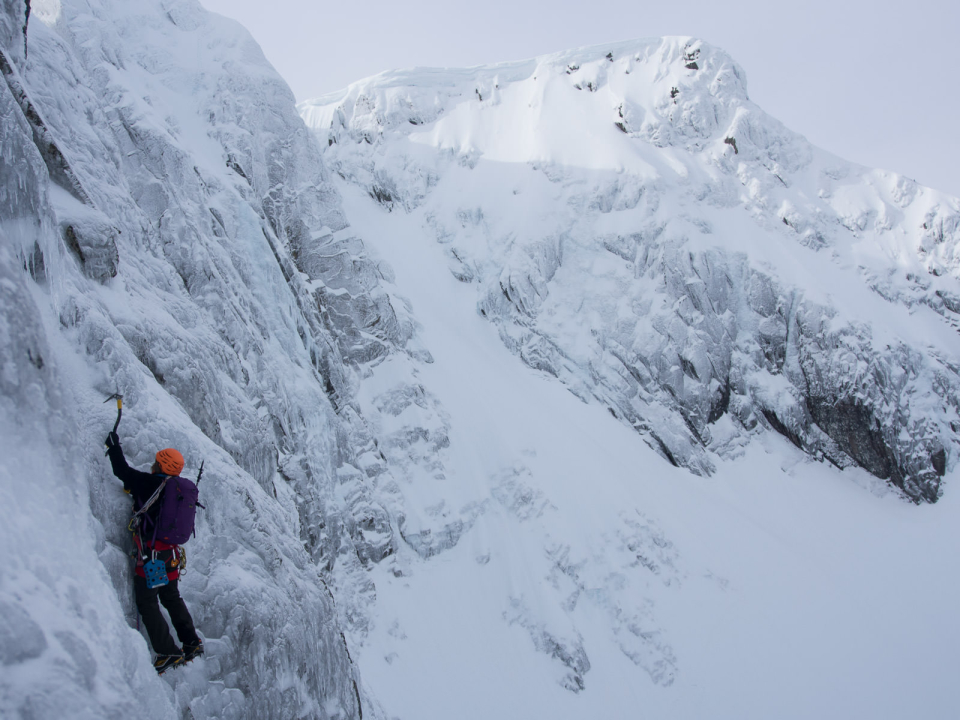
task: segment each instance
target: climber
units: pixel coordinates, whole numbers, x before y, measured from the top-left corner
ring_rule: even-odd
[[[189,518],[184,520],[173,511],[174,521],[167,522],[161,537],[178,540],[177,544],[158,539],[157,529],[170,506],[190,491],[180,492],[181,487],[197,488],[192,482],[178,477],[184,466],[184,458],[177,450],[170,448],[158,451],[150,474],[131,468],[126,461],[116,433],[110,432],[105,441],[114,474],[123,481],[124,489],[133,496],[135,514],[130,528],[133,532],[137,555],[134,584],[136,606],[145,626],[156,657],[154,666],[158,673],[192,660],[203,654],[203,644],[196,632],[192,618],[179,592],[178,579],[186,556],[179,544],[193,531],[193,507],[189,512]],[[167,610],[182,647],[178,647],[172,638],[168,626],[159,609],[158,599]],[[180,532],[169,530],[180,519]],[[195,493],[191,502],[196,503]]]

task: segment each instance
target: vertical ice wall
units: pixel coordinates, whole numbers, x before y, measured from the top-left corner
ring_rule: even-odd
[[[344,500],[337,490],[342,468],[358,454],[349,439],[364,435],[363,422],[349,407],[364,365],[404,346],[411,324],[394,311],[378,270],[352,235],[316,150],[295,110],[292,95],[242,27],[205,13],[194,0],[134,3],[93,0],[35,2],[28,31],[24,2],[3,0],[0,153],[0,383],[3,387],[0,534],[10,560],[0,581],[1,715],[28,717],[276,717],[353,718],[376,714],[349,656],[336,606],[320,570],[364,540],[355,522],[340,517],[353,501],[371,510],[361,491]],[[174,445],[185,454],[189,476],[206,460],[197,537],[190,542],[182,592],[208,645],[205,659],[158,680],[134,624],[127,524],[130,506],[101,453],[103,436],[112,427],[114,407],[101,402],[118,389],[126,398],[120,436],[130,464],[146,468],[158,448]]]

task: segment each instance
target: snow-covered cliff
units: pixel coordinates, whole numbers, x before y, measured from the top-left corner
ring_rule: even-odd
[[[351,488],[340,469],[363,450],[347,438],[362,431],[362,420],[336,414],[351,402],[363,364],[402,347],[411,329],[393,308],[360,242],[353,237],[314,143],[296,113],[292,95],[244,29],[191,2],[34,1],[28,25],[23,2],[6,0],[3,8],[2,157],[0,167],[3,294],[3,539],[15,565],[3,578],[4,710],[25,716],[360,717],[363,693],[317,556],[357,553],[364,536],[349,511],[363,501],[362,490],[345,499],[335,493]],[[118,389],[126,399],[120,435],[130,463],[146,468],[158,448],[173,445],[184,453],[191,473],[206,459],[199,528],[182,588],[208,647],[206,660],[174,675],[168,692],[156,681],[145,646],[127,626],[135,624],[126,528],[129,504],[103,458],[102,441],[113,411],[102,399]]]
[[[327,164],[389,207],[421,211],[450,259],[451,273],[477,287],[479,312],[496,324],[504,342],[528,364],[558,377],[579,397],[597,397],[671,461],[703,474],[712,473],[714,453],[724,454],[759,427],[773,428],[810,454],[842,467],[856,464],[894,484],[916,501],[937,501],[941,477],[957,455],[960,202],[891,173],[859,168],[816,149],[748,101],[744,72],[723,52],[690,38],[669,38],[573,51],[526,62],[460,71],[424,70],[384,73],[336,94],[300,104],[301,113],[324,147]]]

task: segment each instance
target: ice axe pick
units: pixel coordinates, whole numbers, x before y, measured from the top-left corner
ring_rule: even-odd
[[[104,402],[105,404],[111,400],[116,400],[118,412],[116,421],[112,431],[114,433],[116,433],[118,427],[122,416],[122,402],[123,396],[117,392],[108,397]]]

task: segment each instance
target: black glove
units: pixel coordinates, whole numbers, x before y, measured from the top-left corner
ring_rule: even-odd
[[[105,444],[107,448],[119,447],[120,445],[118,434],[114,432],[110,432],[107,436],[105,440]]]

